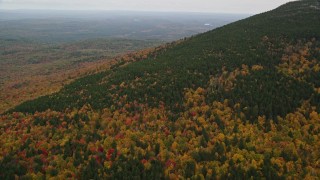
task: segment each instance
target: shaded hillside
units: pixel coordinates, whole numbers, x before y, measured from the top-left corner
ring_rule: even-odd
[[[312,179],[320,176],[319,166],[320,150],[319,138],[320,130],[320,25],[319,0],[304,0],[289,3],[269,12],[257,15],[222,27],[209,32],[159,47],[148,53],[123,58],[118,64],[103,72],[84,77],[64,87],[60,92],[21,104],[1,117],[1,132],[0,143],[5,144],[0,150],[0,177],[14,177],[14,174],[25,177],[48,177],[89,179],[102,178],[171,179],[183,178],[202,179],[247,179],[251,177],[271,179],[288,178],[299,179],[303,178]]]

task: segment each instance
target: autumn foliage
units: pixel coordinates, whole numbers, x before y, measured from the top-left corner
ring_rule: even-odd
[[[95,73],[80,78],[65,86],[58,92],[23,103],[0,116],[0,179],[151,179],[318,179],[320,175],[320,81],[319,76],[320,44],[319,23],[314,23],[320,16],[318,9],[318,0],[304,0],[289,3],[273,11],[255,16],[187,39],[119,57],[110,66],[102,67]]]

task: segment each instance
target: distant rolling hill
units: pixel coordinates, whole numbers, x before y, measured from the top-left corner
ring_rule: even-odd
[[[0,177],[11,178],[16,176],[25,177],[47,177],[89,179],[107,178],[118,179],[184,179],[247,179],[251,178],[280,179],[315,179],[320,176],[319,166],[320,102],[320,17],[319,0],[302,0],[288,3],[274,10],[244,19],[202,34],[171,43],[131,57],[123,57],[119,63],[102,72],[81,78],[66,86],[59,92],[23,103],[1,116],[1,150]]]

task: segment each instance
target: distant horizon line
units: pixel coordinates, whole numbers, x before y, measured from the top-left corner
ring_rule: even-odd
[[[49,11],[53,12],[54,11],[76,12],[132,12],[137,13],[141,12],[148,13],[185,13],[204,14],[225,14],[244,15],[256,15],[253,13],[246,13],[238,12],[240,13],[230,12],[214,12],[196,11],[169,11],[171,10],[166,11],[158,10],[154,11],[150,10],[117,10],[99,9],[4,9],[0,8],[0,12],[9,11],[13,12],[16,11],[37,11],[39,12],[44,11],[48,12]],[[265,12],[260,12],[263,13]],[[258,12],[257,14],[259,14]]]

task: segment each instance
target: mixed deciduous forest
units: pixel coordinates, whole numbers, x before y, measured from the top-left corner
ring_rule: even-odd
[[[317,179],[320,175],[320,26],[320,0],[302,0],[288,3],[274,10],[244,19],[202,34],[122,57],[106,68],[78,79],[66,85],[58,92],[22,103],[0,115],[0,179],[22,178],[27,179],[43,178],[72,179],[255,179]]]

